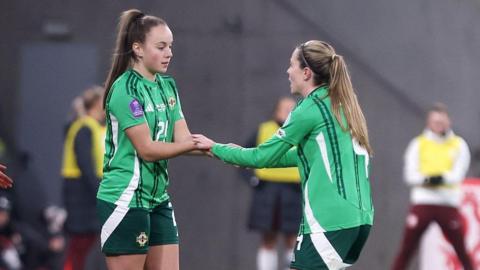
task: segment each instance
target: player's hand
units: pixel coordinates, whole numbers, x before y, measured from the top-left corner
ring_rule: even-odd
[[[202,153],[207,156],[211,158],[214,158],[215,157],[213,153],[209,150],[202,150]]]
[[[6,166],[0,164],[0,188],[4,188],[3,189],[12,187],[13,183],[12,179],[8,177],[5,173],[6,169]]]
[[[203,150],[210,150],[213,146],[215,143],[214,141],[201,134],[192,134],[193,140],[198,149]]]

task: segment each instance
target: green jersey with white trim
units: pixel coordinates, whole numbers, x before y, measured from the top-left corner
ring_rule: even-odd
[[[124,206],[151,209],[169,198],[167,191],[168,181],[167,160],[161,160],[154,162],[148,162],[141,159],[125,132],[126,128],[146,123],[153,141],[172,142],[174,125],[177,120],[184,119],[175,83],[172,77],[156,75],[154,82],[148,80],[134,70],[129,69],[114,82],[107,98],[106,107],[106,119],[107,129],[103,170],[103,177],[97,195],[98,199]]]
[[[271,139],[256,148],[237,148],[216,143],[212,149],[213,153],[221,159],[229,163],[250,167],[278,167],[299,166],[303,196],[303,218],[299,233],[305,234],[345,229],[367,224],[372,226],[374,211],[371,198],[369,178],[369,156],[365,148],[352,138],[351,133],[342,129],[332,112],[330,99],[327,87],[320,87],[313,91],[310,95],[303,99],[291,113],[286,122]]]

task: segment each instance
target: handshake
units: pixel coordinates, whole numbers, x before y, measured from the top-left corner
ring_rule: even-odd
[[[215,157],[211,151],[212,147],[216,144],[216,142],[201,134],[192,134],[192,139],[196,149],[201,151],[204,154],[211,157]],[[228,146],[241,148],[242,147],[236,144],[230,143],[229,143]]]
[[[435,187],[440,185],[444,183],[444,181],[443,176],[439,175],[435,175],[437,176],[431,176],[424,179],[423,185],[426,186],[431,187]]]

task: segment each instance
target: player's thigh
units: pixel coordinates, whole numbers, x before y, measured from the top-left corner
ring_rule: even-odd
[[[313,242],[310,234],[306,234],[304,235],[300,235],[298,238],[297,244],[294,249],[294,253],[290,267],[291,269],[300,270],[311,270],[315,269],[322,270],[329,270],[329,268],[322,258],[315,246]]]
[[[150,214],[150,234],[149,245],[150,247],[162,245],[173,245],[179,243],[179,238],[177,226],[174,212],[173,207],[170,201],[166,201],[154,208]]]
[[[179,245],[178,247],[179,240],[178,231],[173,207],[170,201],[166,201],[154,208],[150,214],[150,224],[151,230],[148,255],[147,256],[145,267],[149,270],[175,270],[179,269]]]
[[[179,244],[169,244],[167,245],[163,245],[151,246],[148,252],[145,264],[145,270],[179,270]]]
[[[361,226],[348,229],[322,233],[317,233],[301,235],[297,244],[294,250],[294,258],[290,268],[301,270],[320,269],[343,269],[354,263],[357,259],[366,241],[370,230],[370,225],[365,226]]]
[[[117,257],[125,255],[144,255],[147,253],[150,233],[150,219],[148,210],[140,208],[129,208],[115,205],[115,204],[100,200],[97,203],[97,208],[100,220],[102,223],[101,240],[102,252],[108,257]]]
[[[106,262],[108,270],[143,270],[144,268],[146,257],[148,255],[142,254],[131,254],[133,255],[128,255],[110,256],[106,257]]]

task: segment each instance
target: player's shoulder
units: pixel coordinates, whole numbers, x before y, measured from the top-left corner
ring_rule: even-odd
[[[128,70],[122,74],[116,79],[111,88],[109,95],[107,99],[107,104],[108,108],[111,104],[117,104],[117,103],[121,104],[130,100],[133,99],[141,100],[141,95],[139,95],[137,89],[142,89],[139,85],[141,82],[141,78],[136,73],[131,70]]]
[[[303,100],[299,101],[297,105],[292,111],[292,115],[294,115],[298,117],[304,117],[311,113],[313,108],[315,108],[316,104],[314,100],[310,98],[304,98]]]
[[[135,72],[131,70],[127,70],[118,77],[112,85],[112,90],[116,90],[113,92],[120,93],[127,93],[127,94],[137,87],[137,85],[141,80],[139,79],[141,79]]]

